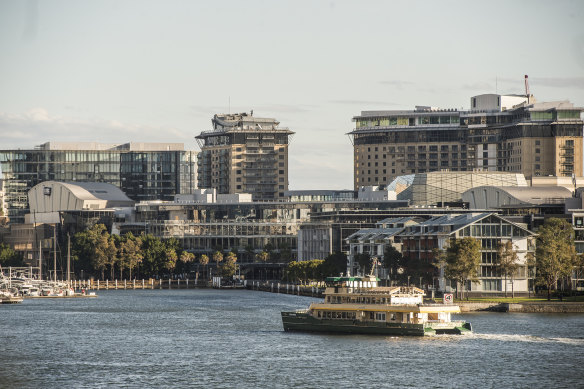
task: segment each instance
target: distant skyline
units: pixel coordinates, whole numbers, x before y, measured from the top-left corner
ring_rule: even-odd
[[[275,118],[295,133],[289,151],[289,189],[352,189],[353,149],[347,134],[354,128],[352,117],[364,110],[413,109],[415,105],[468,109],[471,96],[485,93],[524,94],[523,76],[528,73],[531,91],[539,101],[569,100],[577,106],[584,105],[584,1],[359,1],[156,1],[128,0],[115,1],[33,0],[25,1],[0,0],[0,149],[31,148],[46,142],[182,142],[186,149],[199,150],[194,137],[202,131],[211,129],[211,117],[218,113],[254,111],[255,116]]]

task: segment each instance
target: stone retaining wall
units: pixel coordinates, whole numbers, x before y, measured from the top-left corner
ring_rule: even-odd
[[[544,302],[514,303],[490,303],[486,302],[482,303],[472,302],[458,302],[462,312],[485,311],[512,312],[533,313],[584,313],[584,303],[576,302]]]

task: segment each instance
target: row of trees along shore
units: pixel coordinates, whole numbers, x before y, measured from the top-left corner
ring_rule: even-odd
[[[118,272],[121,279],[126,273],[131,280],[133,276],[143,278],[188,273],[196,266],[205,270],[210,261],[215,262],[218,274],[228,278],[237,271],[237,256],[231,252],[225,254],[218,249],[210,256],[203,254],[197,257],[182,248],[176,239],[160,239],[150,235],[135,236],[129,233],[122,236],[109,234],[104,225],[98,224],[85,231],[75,234],[72,240],[72,257],[76,273],[104,277],[108,270],[112,280]],[[450,241],[442,250],[434,250],[434,262],[407,259],[391,245],[385,250],[383,262],[377,264],[386,268],[392,280],[400,284],[421,278],[427,284],[432,284],[440,268],[444,268],[445,277],[461,285],[478,282],[481,258],[480,240],[469,237]],[[531,276],[535,276],[535,285],[546,288],[548,300],[560,281],[567,281],[575,269],[580,274],[584,273],[584,256],[577,255],[574,244],[574,232],[570,223],[563,219],[550,218],[538,229],[536,253],[526,258],[526,264]],[[285,273],[289,281],[307,282],[313,280],[321,281],[328,276],[337,276],[346,271],[346,255],[335,252],[324,259],[289,263]],[[505,279],[505,295],[507,295],[507,280],[513,281],[519,266],[517,253],[511,241],[498,245],[496,266],[501,277]],[[21,256],[4,243],[0,243],[0,266],[22,266]],[[369,273],[374,265],[375,258],[359,253],[355,259],[363,274]],[[270,252],[264,251],[255,255],[256,261],[265,262],[270,260]]]
[[[215,262],[219,274],[226,277],[232,276],[237,270],[237,256],[231,252],[224,254],[219,251],[214,252],[211,259],[207,254],[203,254],[196,258],[194,254],[182,249],[177,239],[160,239],[150,234],[135,236],[130,233],[123,235],[110,235],[103,224],[97,224],[88,230],[75,234],[72,240],[72,258],[75,264],[75,270],[78,275],[82,269],[87,274],[99,275],[101,279],[105,279],[105,273],[109,270],[111,279],[115,279],[115,273],[119,271],[119,278],[123,279],[125,272],[130,280],[138,273],[139,278],[158,277],[189,273],[196,261],[198,271],[202,265],[204,271],[211,260]]]
[[[178,241],[174,238],[166,239],[159,239],[150,234],[137,236],[130,233],[123,235],[110,235],[104,225],[98,224],[87,230],[74,235],[72,241],[72,258],[75,265],[75,272],[79,275],[82,269],[85,274],[91,274],[104,280],[108,271],[110,279],[114,279],[117,274],[121,280],[126,274],[130,280],[135,276],[142,278],[169,276],[176,274],[188,274],[195,264],[197,271],[203,270],[203,274],[207,274],[207,267],[211,261],[215,263],[217,274],[223,277],[230,277],[238,271],[237,256],[234,252],[224,253],[220,250],[216,250],[211,256],[203,254],[197,257],[193,254],[181,248]],[[325,260],[316,260],[301,262],[289,262],[289,268],[286,273],[288,280],[304,280],[321,279],[330,275],[337,275],[346,270],[346,257],[343,253],[330,254]],[[268,262],[273,255],[270,250],[255,254],[254,259],[259,262]]]

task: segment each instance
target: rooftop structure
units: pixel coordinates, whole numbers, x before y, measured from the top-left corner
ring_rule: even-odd
[[[396,191],[398,200],[410,200],[412,205],[433,205],[437,204],[442,205],[446,203],[460,203],[462,200],[462,194],[470,188],[482,186],[508,186],[527,187],[527,183],[523,175],[518,173],[492,172],[474,171],[476,172],[460,172],[442,171],[438,172],[417,173],[412,175],[398,177],[387,186]]]
[[[474,209],[489,209],[510,208],[520,206],[546,205],[553,204],[564,204],[567,199],[573,196],[572,192],[568,189],[563,187],[553,186],[525,187],[491,186],[480,186],[465,191],[462,195],[462,201],[469,204],[469,208]]]

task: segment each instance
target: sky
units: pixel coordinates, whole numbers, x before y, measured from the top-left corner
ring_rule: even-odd
[[[0,149],[29,149],[46,142],[181,142],[190,150],[199,150],[194,137],[202,131],[210,130],[213,114],[254,111],[254,116],[275,118],[295,133],[289,149],[289,190],[328,189],[353,189],[353,148],[347,133],[354,129],[353,117],[367,110],[412,110],[416,105],[468,109],[471,96],[486,93],[524,93],[524,74],[529,75],[530,91],[540,101],[568,100],[580,107],[584,106],[584,0],[536,1],[322,1],[314,0],[276,1],[248,0],[244,1],[114,0],[87,1],[69,0],[0,0]]]

